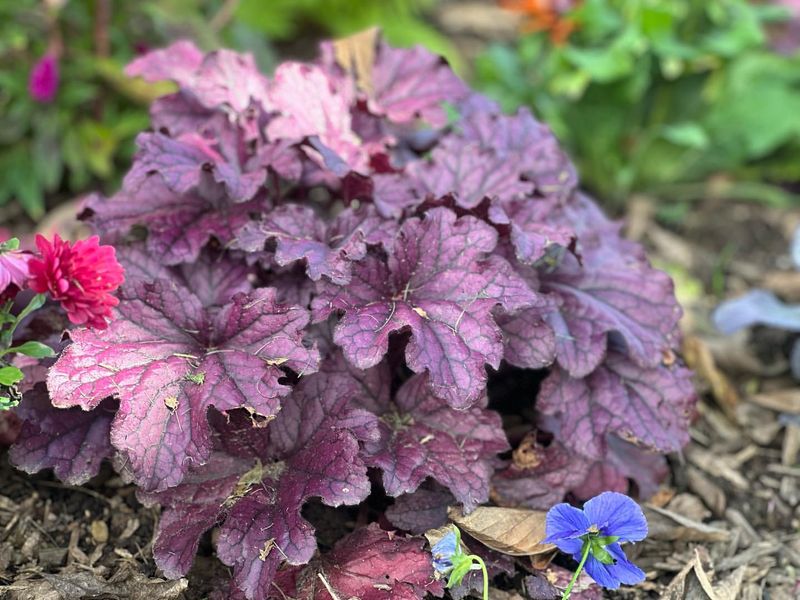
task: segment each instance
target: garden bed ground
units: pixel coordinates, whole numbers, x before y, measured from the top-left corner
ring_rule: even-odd
[[[754,205],[708,202],[697,205],[676,228],[655,225],[649,203],[633,202],[629,215],[629,233],[647,243],[654,261],[678,274],[686,310],[686,356],[697,371],[702,395],[690,445],[682,456],[671,457],[672,477],[649,503],[654,507],[650,513],[651,537],[636,548],[637,561],[649,575],[643,586],[614,593],[608,597],[637,598],[789,599],[800,596],[800,534],[798,530],[798,506],[800,502],[800,392],[781,392],[794,386],[787,376],[783,350],[791,340],[763,331],[749,337],[719,339],[708,325],[708,313],[718,300],[713,292],[735,293],[754,286],[768,286],[790,299],[800,300],[800,278],[791,271],[787,253],[789,239],[800,215]],[[29,478],[9,467],[3,451],[0,462],[0,599],[47,600],[89,598],[147,599],[204,598],[228,573],[213,557],[211,538],[206,540],[187,583],[159,580],[150,549],[159,511],[140,506],[132,489],[107,469],[86,487],[74,488],[62,485],[45,473]],[[373,516],[364,512],[316,510],[311,506],[309,518],[319,527],[322,545],[330,544],[353,523]],[[491,598],[523,598],[514,590],[494,590]]]

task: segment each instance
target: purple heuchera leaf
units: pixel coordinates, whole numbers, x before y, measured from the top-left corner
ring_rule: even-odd
[[[177,487],[142,497],[149,502],[160,502],[165,508],[155,548],[156,561],[169,576],[183,576],[188,570],[201,535],[217,523],[222,522],[217,552],[223,562],[234,568],[234,582],[247,598],[261,600],[270,597],[271,583],[281,562],[299,565],[310,561],[316,548],[313,528],[300,514],[303,505],[310,497],[320,497],[327,505],[356,504],[366,497],[370,489],[366,466],[359,456],[359,439],[377,438],[376,416],[349,407],[349,395],[356,388],[340,375],[319,373],[301,382],[293,394],[285,400],[283,410],[267,428],[248,428],[238,417],[221,423],[221,441],[229,440],[236,448],[236,456],[216,452],[200,473],[190,475]],[[190,527],[178,528],[178,524],[190,518],[194,521]],[[261,458],[255,462],[245,458],[248,454]]]
[[[194,192],[205,198],[219,198],[220,194],[214,184],[219,184],[228,198],[234,202],[246,202],[254,197],[266,179],[266,169],[257,163],[252,171],[244,172],[242,165],[243,160],[235,139],[226,139],[232,136],[216,132],[216,137],[229,143],[217,144],[214,139],[193,133],[186,133],[174,139],[160,133],[141,133],[137,139],[138,152],[133,167],[126,176],[123,184],[126,189],[137,189],[147,177],[157,173],[163,178],[168,188],[179,195]]]
[[[563,369],[556,367],[543,382],[537,402],[537,407],[543,414],[556,416],[557,438],[569,441],[574,451],[592,459],[604,459],[607,449],[606,435],[612,433],[629,442],[644,448],[665,453],[680,450],[688,441],[688,425],[692,415],[694,394],[689,371],[677,365],[671,367],[661,366],[645,370],[620,353],[611,351],[601,366],[585,379],[574,379]]]
[[[363,369],[376,365],[388,351],[389,334],[408,327],[412,334],[405,353],[408,366],[415,372],[427,371],[430,375],[428,383],[433,393],[456,408],[469,407],[480,398],[486,383],[485,363],[498,368],[503,353],[501,332],[490,314],[497,304],[512,310],[535,304],[538,298],[501,257],[486,255],[494,249],[498,235],[491,227],[472,217],[457,219],[454,213],[442,207],[427,212],[424,219],[410,219],[403,224],[395,242],[394,251],[387,261],[373,254],[353,266],[353,279],[346,288],[323,283],[321,295],[313,302],[315,320],[321,320],[337,309],[345,312],[334,334],[334,340],[352,364]]]
[[[385,516],[394,527],[415,534],[420,535],[429,530],[444,526],[447,522],[448,507],[454,503],[455,499],[451,493],[437,484],[424,484],[414,492],[401,495],[395,499],[394,504],[386,510]]]
[[[409,48],[394,48],[379,40],[375,50],[375,60],[367,76],[369,89],[361,91],[361,96],[366,99],[368,111],[377,116],[383,116],[395,123],[408,123],[420,119],[437,128],[447,125],[447,115],[444,102],[457,103],[468,94],[468,89],[462,80],[455,75],[443,58],[420,46]],[[334,45],[325,42],[322,46],[322,65],[334,73],[342,69],[336,65]]]
[[[124,268],[126,281],[130,284],[134,281],[151,282],[160,279],[173,279],[192,291],[204,307],[217,307],[228,304],[237,293],[249,293],[254,289],[249,278],[251,270],[247,265],[235,259],[228,254],[213,251],[209,249],[204,250],[195,262],[187,263],[173,267],[168,267],[157,257],[147,252],[143,244],[133,244],[117,248],[116,253],[117,259]]]
[[[524,449],[523,457],[518,458],[520,450],[515,450],[515,461],[506,468],[495,473],[492,483],[493,499],[501,505],[514,507],[521,506],[534,509],[545,510],[562,500],[567,492],[584,481],[589,469],[589,461],[570,452],[560,442],[554,442],[545,447],[530,441],[520,446]]]
[[[179,195],[169,190],[162,178],[157,175],[150,175],[136,187],[123,189],[108,200],[98,195],[90,196],[84,203],[81,217],[89,222],[95,231],[102,232],[105,237],[112,239],[127,235],[134,226],[143,226],[147,228],[147,248],[150,253],[168,265],[197,260],[202,248],[213,236],[225,245],[233,240],[236,232],[248,222],[251,213],[261,211],[263,203],[257,200],[241,203],[229,203],[215,199],[206,199],[196,194]]]
[[[468,512],[489,499],[489,482],[495,465],[496,455],[509,449],[499,414],[476,406],[458,411],[447,406],[429,391],[425,374],[411,377],[397,392],[393,402],[385,402],[368,407],[381,417],[381,440],[365,444],[364,454],[367,465],[383,469],[383,487],[391,497],[415,491],[428,476],[447,488]]]
[[[481,147],[492,149],[499,158],[514,166],[516,176],[532,183],[538,195],[563,201],[568,199],[576,188],[578,183],[575,169],[565,152],[559,146],[558,141],[547,126],[537,121],[526,108],[521,108],[514,116],[504,115],[498,104],[478,94],[471,94],[467,100],[459,106],[462,116],[459,126],[465,140],[477,142]]]
[[[310,561],[316,549],[314,529],[299,513],[303,505],[310,497],[319,497],[327,505],[357,504],[367,497],[370,488],[365,467],[358,457],[358,442],[351,434],[343,430],[325,427],[312,437],[309,444],[296,449],[283,461],[271,467],[272,473],[263,477],[260,485],[237,501],[230,509],[222,527],[216,553],[224,563],[234,568],[234,581],[250,600],[260,600],[268,597],[277,567],[284,559],[291,564],[300,565]],[[274,427],[281,427],[277,420]]]
[[[44,386],[40,385],[27,392],[15,412],[18,417],[23,420],[23,425],[15,444],[10,451],[11,462],[18,468],[31,474],[51,467],[58,478],[71,485],[83,484],[98,473],[103,460],[110,457],[113,451],[109,437],[109,432],[116,409],[116,401],[106,400],[89,412],[77,408],[59,409],[52,406]]]
[[[211,405],[223,412],[242,407],[267,418],[278,411],[278,398],[290,390],[278,381],[283,374],[278,365],[288,367],[301,374],[312,372],[317,368],[318,352],[303,345],[301,331],[308,321],[308,313],[301,308],[277,305],[273,288],[262,288],[249,295],[239,294],[229,304],[212,313],[205,311],[199,299],[186,289],[165,279],[150,283],[135,282],[121,290],[122,300],[107,331],[79,330],[71,334],[74,340],[48,374],[48,387],[55,406],[93,408],[107,395],[120,398],[120,408],[111,431],[113,445],[128,458],[133,477],[144,490],[161,490],[180,483],[187,471],[187,463],[204,464],[211,452],[210,430],[206,414]]]
[[[677,326],[681,311],[674,297],[672,280],[664,273],[651,268],[645,263],[625,258],[610,252],[581,253],[583,264],[574,256],[566,255],[555,272],[541,274],[541,289],[558,297],[561,301],[559,310],[547,316],[547,321],[555,332],[557,360],[573,377],[582,377],[590,373],[600,364],[606,352],[606,333],[614,332],[621,338],[631,359],[643,368],[653,367],[659,364],[668,350],[676,343],[678,335]]]
[[[532,193],[534,187],[532,183],[522,180],[515,164],[507,160],[492,149],[483,147],[476,142],[471,142],[455,136],[449,136],[441,141],[432,152],[430,161],[419,161],[410,165],[407,170],[421,190],[436,197],[452,194],[460,207],[467,209],[474,208],[486,198],[497,198],[503,200],[522,198]]]
[[[327,600],[331,599],[330,588],[340,598],[357,598],[361,600],[422,600],[431,594],[437,597],[443,597],[443,582],[435,580],[429,552],[424,548],[424,540],[420,538],[406,538],[395,533],[382,530],[374,523],[351,534],[337,543],[333,550],[298,573],[286,573],[280,577],[277,586],[285,596],[306,600]],[[317,577],[317,573],[324,574],[327,586]]]
[[[249,472],[256,478],[261,464],[254,466],[252,461],[228,455],[221,452],[214,452],[202,468],[191,473],[179,485],[161,493],[138,493],[139,499],[146,504],[162,503],[166,506],[160,517],[153,553],[158,566],[168,578],[181,578],[190,570],[203,534],[217,524],[229,503],[236,500],[235,493],[241,479],[240,493],[258,481],[244,477]]]
[[[368,244],[391,246],[396,228],[395,222],[382,219],[370,205],[357,209],[345,209],[328,226],[311,208],[294,204],[288,204],[276,208],[265,215],[262,220],[248,223],[240,232],[234,247],[250,252],[257,252],[263,249],[266,242],[272,239],[276,240],[274,260],[280,266],[285,266],[299,260],[305,260],[308,277],[316,282],[324,275],[338,286],[348,283],[351,277],[351,263],[365,257]]]
[[[442,594],[421,541],[364,527],[318,559],[313,528],[301,514],[310,497],[332,506],[360,503],[370,492],[369,466],[382,470],[385,490],[399,498],[387,517],[417,532],[425,520],[441,522],[445,504],[461,501],[468,509],[487,499],[490,484],[497,504],[547,508],[569,494],[584,494],[594,480],[622,490],[631,479],[647,494],[664,468],[659,452],[676,450],[685,440],[693,393],[684,368],[664,365],[678,340],[678,311],[669,279],[649,266],[640,245],[626,240],[592,200],[578,192],[575,170],[549,130],[525,111],[507,117],[495,103],[469,91],[441,60],[419,49],[397,51],[379,43],[373,64],[354,77],[327,46],[319,63],[280,65],[272,82],[258,72],[251,57],[224,51],[204,55],[187,41],[135,60],[127,71],[151,81],[172,79],[179,90],[153,103],[151,133],[145,133],[122,190],[110,200],[89,199],[84,215],[106,242],[116,244],[128,277],[115,318],[104,332],[78,330],[49,375],[54,409],[25,403],[33,416],[17,452],[28,469],[50,466],[73,482],[91,476],[101,458],[112,454],[118,471],[138,482],[142,499],[165,507],[154,549],[157,563],[170,578],[186,575],[204,532],[219,526],[218,555],[234,571],[230,597],[265,600],[281,590],[295,598],[419,599],[427,592]],[[498,368],[503,360],[522,369],[549,369],[537,397],[528,398],[531,419],[542,432],[524,439],[507,463],[496,456],[508,448],[498,413],[487,407],[487,367]],[[503,366],[492,389],[503,395],[514,369]],[[461,115],[446,126],[445,102]],[[332,594],[316,575],[323,570]],[[426,511],[415,519],[409,507]]]
[[[253,98],[266,105],[267,91],[267,80],[260,74],[252,56],[223,49],[204,55],[191,41],[181,40],[164,49],[154,51],[136,59],[126,68],[125,73],[129,76],[138,76],[152,82],[164,80],[172,80],[180,86],[181,92],[208,109],[219,109],[224,105],[237,112],[241,112],[247,109]]]
[[[283,63],[276,71],[270,94],[272,108],[279,113],[267,125],[267,134],[270,139],[284,139],[296,141],[312,137],[317,140],[316,152],[310,152],[312,157],[318,157],[320,166],[325,166],[325,158],[320,152],[330,151],[352,170],[366,170],[367,158],[361,147],[360,140],[352,130],[348,98],[335,89],[331,78],[320,67],[298,63]]]

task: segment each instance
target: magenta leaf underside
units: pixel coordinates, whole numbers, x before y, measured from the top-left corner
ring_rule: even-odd
[[[81,483],[96,474],[104,458],[138,486],[141,499],[164,508],[153,554],[167,577],[185,576],[207,531],[219,527],[215,553],[232,571],[232,584],[220,597],[331,600],[331,591],[341,598],[414,600],[443,593],[419,533],[445,522],[448,507],[457,504],[468,512],[484,502],[545,509],[569,496],[582,499],[604,489],[653,493],[665,471],[664,455],[685,445],[694,399],[689,373],[677,358],[679,309],[669,277],[650,266],[640,245],[623,239],[614,223],[578,187],[576,170],[548,128],[524,110],[504,115],[496,103],[470,91],[442,59],[420,48],[395,49],[378,40],[372,65],[341,64],[342,54],[326,43],[318,62],[280,64],[271,78],[261,74],[251,56],[224,50],[205,54],[185,40],[135,59],[126,73],[150,81],[171,80],[178,89],[151,105],[152,130],[139,135],[133,164],[117,194],[87,198],[81,217],[117,252],[127,276],[108,330],[74,329],[47,377],[48,400],[42,388],[29,389],[17,413],[25,423],[10,458],[28,472],[49,468],[68,483]],[[314,528],[301,511],[310,500],[332,506],[357,505],[369,497],[373,484],[394,502],[381,517],[405,533],[382,531],[376,524],[358,528],[329,551],[318,552]],[[509,430],[516,448],[509,458],[504,418],[521,423],[532,431],[520,444],[518,427]],[[514,386],[532,376],[537,385]]]

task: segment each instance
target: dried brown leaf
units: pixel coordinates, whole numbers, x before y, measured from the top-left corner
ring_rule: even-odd
[[[796,388],[787,389],[765,392],[751,396],[749,400],[758,405],[775,411],[796,414],[800,414],[800,389]]]
[[[336,60],[342,68],[353,74],[360,89],[369,95],[373,93],[372,70],[375,60],[376,49],[380,32],[378,28],[374,27],[344,38],[334,41],[333,45]]]
[[[62,600],[66,598],[118,598],[128,600],[177,600],[188,587],[188,580],[167,581],[149,578],[128,569],[124,569],[107,581],[90,572],[66,573],[54,575],[50,574],[43,574],[43,580],[25,581],[6,588],[9,600]]]
[[[513,556],[535,555],[550,552],[555,547],[551,544],[543,544],[542,541],[545,537],[545,524],[546,512],[527,509],[495,507],[478,507],[468,515],[464,515],[459,507],[451,507],[448,512],[449,518],[464,531],[488,547],[496,551]]]
[[[647,519],[650,539],[673,541],[713,542],[728,541],[731,532],[693,520],[671,511],[648,504],[644,508],[644,512]]]
[[[714,398],[727,417],[735,423],[738,423],[737,410],[740,401],[739,394],[724,374],[718,369],[714,357],[707,344],[701,339],[695,336],[687,335],[683,343],[683,355],[687,365],[695,371],[697,375],[709,385]]]

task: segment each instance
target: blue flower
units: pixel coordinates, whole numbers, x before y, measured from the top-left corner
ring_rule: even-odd
[[[580,562],[584,552],[588,550],[589,554],[584,567],[587,573],[599,584],[606,588],[615,589],[622,584],[632,585],[644,581],[645,573],[628,560],[620,545],[621,542],[637,542],[647,537],[647,523],[641,508],[631,499],[623,494],[612,492],[605,492],[586,502],[583,511],[565,503],[554,506],[547,514],[545,543],[554,543],[561,551],[572,555],[575,560]]]
[[[449,573],[453,568],[453,556],[457,554],[458,540],[455,531],[451,530],[431,548],[433,568],[439,573],[443,575]]]

